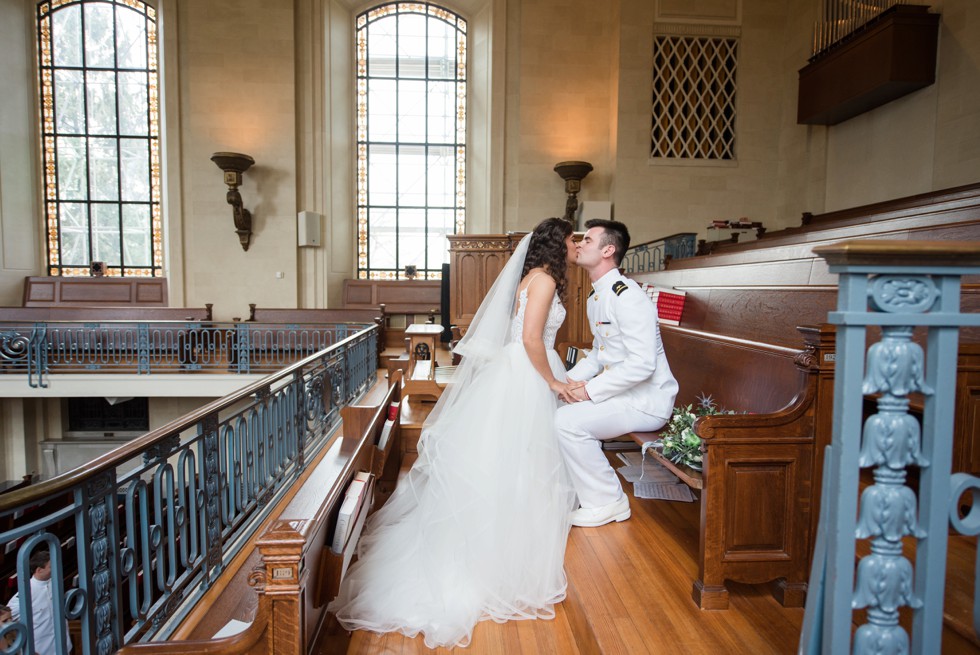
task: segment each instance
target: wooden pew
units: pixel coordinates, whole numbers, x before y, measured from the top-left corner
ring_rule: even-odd
[[[296,484],[296,493],[284,501],[255,543],[259,556],[255,570],[227,571],[214,586],[212,603],[207,596],[178,628],[174,640],[127,645],[118,651],[122,655],[169,655],[199,653],[264,655],[271,652],[295,655],[345,651],[349,636],[325,610],[339,588],[345,554],[357,547],[351,539],[340,554],[330,550],[339,510],[349,483],[358,471],[370,471],[380,483],[388,482],[400,467],[398,439],[400,435],[398,415],[385,450],[375,447],[391,403],[400,401],[400,374],[396,373],[379,404],[343,408],[342,436],[329,444],[320,461],[312,466],[307,476]],[[233,637],[210,639],[242,604],[249,602],[239,593],[228,593],[232,575],[236,581],[245,576],[257,594],[257,609],[249,627]],[[375,510],[381,503],[375,502],[367,511]]]
[[[699,472],[667,461],[663,462],[692,487],[701,489],[699,572],[691,593],[695,601],[702,609],[727,609],[729,600],[725,580],[749,583],[773,582],[773,593],[784,606],[803,606],[809,566],[814,446],[814,424],[818,401],[818,371],[812,365],[813,349],[793,348],[668,325],[660,327],[664,346],[680,389],[676,405],[696,404],[701,396],[709,396],[718,407],[742,413],[701,417],[694,428],[704,440],[703,470]],[[639,444],[657,439],[657,433],[635,433],[629,435]]]
[[[809,438],[811,473],[797,481],[789,497],[806,499],[809,521],[807,550],[811,549],[818,518],[823,449],[831,440],[835,349],[833,328],[825,323],[828,313],[837,307],[837,279],[812,251],[815,246],[855,237],[913,239],[925,236],[934,239],[980,240],[980,185],[850,210],[815,222],[816,226],[737,246],[727,246],[710,255],[672,261],[667,270],[633,276],[636,281],[688,292],[680,328],[661,326],[668,358],[681,383],[680,402],[707,389],[686,389],[692,382],[684,368],[714,368],[705,351],[690,351],[679,363],[675,330],[685,329],[803,351],[799,359],[810,370],[814,387]],[[734,486],[717,489],[719,459],[732,451],[719,448],[730,438],[729,416],[703,418],[696,428],[705,441],[707,469],[703,478],[701,568],[694,595],[705,606],[705,593],[730,564],[735,580],[747,577],[746,571],[735,566],[737,558],[711,540],[712,521],[735,526],[741,518],[728,496],[737,493]],[[954,470],[975,472],[980,470],[980,436],[974,431],[980,412],[980,329],[962,329],[958,371],[954,445]],[[980,280],[967,278],[960,303],[964,312],[980,312]],[[744,385],[744,371],[724,372],[733,382],[723,381],[726,389],[715,396],[722,406],[739,410],[725,402],[731,385]],[[717,356],[737,359],[743,355],[725,346]],[[768,457],[768,450],[760,445],[759,457]],[[870,330],[869,343],[879,337]],[[766,376],[769,372],[761,369],[755,375]],[[651,435],[643,435],[636,440],[650,440]],[[921,330],[914,334],[921,344]]]
[[[435,317],[441,313],[441,280],[370,280],[344,279],[342,307],[346,309],[368,309],[383,305],[386,309],[386,330],[383,343],[385,347],[393,347],[400,348],[404,340],[404,330],[413,323],[422,322],[439,322]],[[424,320],[418,317],[425,316]]]
[[[800,226],[774,231],[767,231],[754,241],[742,242],[716,242],[711,244],[711,256],[695,258],[696,262],[671,261],[668,268],[701,267],[711,260],[717,263],[729,254],[746,262],[748,257],[791,258],[799,257],[806,247],[820,241],[836,241],[858,238],[867,238],[907,240],[975,240],[980,229],[980,183],[976,183],[820,214],[803,213]]]
[[[439,313],[441,302],[441,280],[367,280],[345,279],[343,289],[343,309],[372,309],[380,305],[385,306],[388,314],[422,314]]]
[[[51,276],[30,276],[25,278],[23,300],[23,306],[28,307],[57,306],[140,306],[167,307],[168,303],[167,279],[158,277],[73,277]]]
[[[284,325],[306,325],[346,323],[374,323],[379,326],[377,342],[378,367],[381,368],[381,354],[385,348],[386,338],[387,308],[385,304],[369,307],[345,309],[261,308],[250,302],[248,319],[250,330],[261,330],[263,325],[267,325],[273,330],[279,330]],[[287,349],[292,347],[289,343],[280,343],[276,346]],[[257,343],[260,347],[266,347]]]
[[[170,321],[211,322],[213,305],[209,303],[201,308],[175,307],[109,306],[70,306],[62,305],[19,307],[0,307],[0,322],[16,322],[29,323],[41,321],[61,321],[87,323],[105,321]]]

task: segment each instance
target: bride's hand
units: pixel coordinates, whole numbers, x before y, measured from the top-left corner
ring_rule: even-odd
[[[584,386],[586,384],[580,381],[562,382],[556,379],[549,383],[551,390],[556,393],[559,399],[567,403],[572,403],[580,401],[572,395],[573,391]]]

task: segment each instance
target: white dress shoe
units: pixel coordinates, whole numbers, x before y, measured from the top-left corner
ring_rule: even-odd
[[[571,513],[571,525],[581,527],[597,527],[614,521],[621,522],[630,518],[631,514],[628,498],[624,493],[620,500],[610,504],[594,508],[587,508],[581,507]]]

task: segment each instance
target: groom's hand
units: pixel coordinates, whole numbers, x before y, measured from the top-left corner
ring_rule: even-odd
[[[580,402],[590,400],[590,398],[586,388],[586,382],[582,381],[583,382],[577,382],[569,385],[569,394],[571,398],[570,402]]]
[[[574,403],[589,399],[587,392],[585,389],[586,382],[572,380],[567,384],[564,392],[558,396],[567,403]]]

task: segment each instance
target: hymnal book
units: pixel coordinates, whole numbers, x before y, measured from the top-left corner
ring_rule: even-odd
[[[364,495],[364,500],[354,520],[352,529],[346,547],[343,552],[343,556],[340,577],[342,580],[350,564],[354,554],[357,550],[356,546],[366,520],[371,505],[373,501],[374,477],[370,475],[366,485]]]
[[[644,290],[657,307],[659,321],[664,324],[675,325],[679,325],[681,320],[687,292],[650,285],[645,285]]]
[[[384,424],[377,442],[377,447],[383,450],[386,446],[390,437],[393,428],[395,424],[395,420],[387,419]]]
[[[393,421],[397,418],[400,408],[400,401],[394,401],[390,403],[388,411],[387,420]]]
[[[358,472],[348,487],[344,499],[341,504],[339,511],[331,547],[334,552],[340,553],[351,535],[358,513],[364,502],[371,473],[365,472]]]

